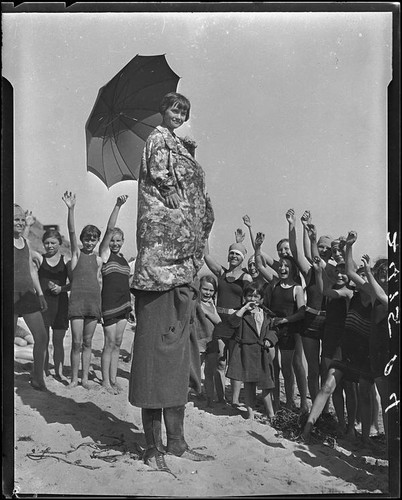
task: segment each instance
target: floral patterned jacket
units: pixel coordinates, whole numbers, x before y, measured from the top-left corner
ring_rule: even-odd
[[[136,261],[132,287],[140,290],[165,291],[180,285],[191,284],[203,264],[203,251],[214,221],[214,215],[211,203],[205,188],[205,174],[202,168],[185,147],[181,139],[162,126],[158,126],[147,139],[142,158],[138,183],[137,244],[138,255]],[[169,208],[165,202],[165,197],[176,192],[180,198],[180,206],[176,209]]]

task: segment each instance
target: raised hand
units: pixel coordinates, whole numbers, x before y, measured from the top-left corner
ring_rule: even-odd
[[[357,232],[353,231],[350,231],[346,239],[346,244],[347,246],[351,246],[356,242],[357,238]]]
[[[237,228],[235,232],[235,239],[236,243],[241,243],[243,242],[245,238],[245,234],[243,230],[241,228]]]
[[[311,241],[315,241],[317,237],[317,232],[316,228],[314,224],[309,223],[305,225],[307,232],[308,236]]]
[[[32,214],[32,211],[28,211],[28,209],[25,213],[25,216],[26,226],[29,227],[33,225],[35,223],[36,219]]]
[[[289,209],[286,213],[286,218],[289,224],[291,224],[295,225],[295,213],[294,209]]]
[[[313,259],[312,263],[314,270],[318,272],[322,272],[323,268],[323,264],[322,259],[318,256],[314,256]]]
[[[371,260],[369,256],[370,255],[365,254],[363,256],[362,254],[362,259],[361,259],[363,262],[364,269],[366,273],[366,274],[371,271]]]
[[[128,197],[128,195],[122,195],[118,197],[116,201],[116,205],[120,207],[121,206],[127,201]]]
[[[257,232],[254,243],[256,248],[259,247],[257,248],[261,247],[261,246],[265,239],[265,234],[261,232]]]
[[[74,193],[66,191],[63,195],[62,198],[68,208],[72,208],[76,203],[76,196]]]
[[[251,220],[249,216],[248,215],[244,215],[242,218],[245,225],[250,228],[251,226]]]
[[[311,212],[307,210],[302,214],[301,221],[304,226],[308,225],[306,224],[311,224],[312,222]]]

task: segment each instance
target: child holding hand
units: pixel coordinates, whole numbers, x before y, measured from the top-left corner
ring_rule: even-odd
[[[257,283],[251,283],[245,287],[243,297],[243,305],[234,313],[229,316],[228,322],[235,332],[234,338],[236,343],[229,361],[227,376],[244,382],[245,402],[249,419],[253,419],[257,386],[262,389],[262,397],[268,421],[274,416],[272,395],[275,384],[273,363],[274,347],[278,340],[275,332],[270,329],[271,321],[266,310],[262,305],[263,299],[263,290]]]
[[[71,264],[72,280],[68,314],[71,324],[72,337],[71,358],[72,377],[69,388],[77,387],[81,352],[82,350],[82,378],[81,383],[84,388],[89,389],[88,377],[92,351],[92,341],[96,326],[101,319],[101,273],[102,260],[94,251],[99,241],[101,233],[97,227],[92,225],[85,226],[81,232],[80,239],[83,248],[79,248],[75,231],[74,211],[76,203],[76,194],[66,191],[62,198],[68,209],[68,228],[71,247]]]

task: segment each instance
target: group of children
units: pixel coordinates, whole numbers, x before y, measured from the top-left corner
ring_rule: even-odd
[[[295,212],[291,209],[286,213],[289,235],[277,243],[277,259],[263,252],[264,234],[253,232],[250,216],[243,216],[243,222],[248,229],[253,251],[246,262],[245,232],[241,229],[235,230],[235,240],[228,249],[228,265],[221,265],[211,254],[207,243],[204,253],[205,263],[211,273],[202,276],[199,281],[199,299],[195,332],[204,369],[204,387],[208,407],[216,401],[226,404],[226,377],[231,380],[232,406],[239,407],[241,388],[244,383],[244,400],[248,418],[255,418],[256,388],[261,388],[267,423],[271,420],[280,407],[280,371],[283,377],[287,409],[296,410],[294,389],[296,381],[300,397],[300,411],[307,419],[301,438],[307,441],[317,418],[327,416],[330,395],[334,404],[340,433],[354,437],[357,415],[361,420],[363,441],[368,444],[376,391],[380,395],[386,433],[387,429],[385,408],[388,398],[384,369],[389,358],[387,328],[387,260],[379,259],[373,267],[369,256],[364,254],[362,267],[354,262],[352,250],[357,235],[352,231],[345,237],[318,236],[308,210],[301,216],[303,243],[298,242]],[[15,286],[14,296],[15,326],[19,315],[23,317],[34,337],[34,365],[31,382],[33,388],[46,389],[44,373],[49,374],[48,347],[50,328],[53,336],[55,376],[63,381],[64,348],[63,341],[70,322],[72,335],[70,388],[78,385],[80,362],[82,367],[81,385],[87,388],[92,349],[92,340],[97,324],[102,321],[105,341],[101,359],[102,385],[111,393],[118,393],[117,373],[120,345],[132,310],[129,284],[130,266],[121,253],[125,235],[116,225],[120,209],[127,199],[126,195],[118,197],[109,219],[104,237],[95,225],[84,226],[77,240],[74,218],[76,196],[66,191],[62,198],[68,210],[68,227],[71,249],[71,261],[59,252],[62,241],[59,231],[47,230],[42,237],[44,253],[36,257],[38,269],[33,265],[34,257],[26,241],[26,213],[19,205],[14,206]],[[313,404],[309,409],[307,395]]]
[[[68,260],[61,253],[62,238],[58,230],[47,230],[42,237],[44,251],[43,255],[30,249],[27,240],[27,231],[34,219],[19,206],[14,204],[14,283],[14,322],[16,330],[18,317],[23,317],[35,340],[33,352],[33,368],[31,384],[35,389],[46,390],[44,374],[49,375],[49,336],[52,329],[53,359],[55,378],[66,381],[63,371],[65,353],[63,341],[70,322],[72,338],[71,355],[71,375],[70,388],[78,386],[80,363],[82,368],[81,385],[87,389],[92,352],[92,340],[97,324],[102,321],[105,338],[101,361],[102,384],[107,391],[116,394],[121,391],[117,381],[118,359],[124,332],[132,310],[129,284],[130,266],[120,252],[124,241],[124,232],[115,226],[120,209],[127,199],[127,195],[119,196],[109,218],[105,235],[100,243],[101,232],[95,225],[87,225],[81,231],[78,242],[75,227],[75,214],[76,196],[70,192],[65,192],[62,198],[68,209],[68,227],[72,258]],[[94,251],[100,241],[99,252]]]
[[[241,229],[235,230],[235,242],[228,248],[228,267],[221,265],[212,257],[208,245],[205,252],[205,262],[212,274],[204,276],[200,279],[201,304],[206,303],[210,309],[216,306],[213,317],[209,312],[211,333],[209,343],[202,342],[200,347],[205,365],[205,389],[208,405],[213,405],[214,387],[219,402],[224,400],[222,373],[230,379],[232,387],[232,406],[239,406],[240,385],[244,384],[244,400],[249,418],[254,418],[256,387],[260,388],[266,414],[265,420],[270,421],[280,407],[280,371],[283,378],[286,399],[285,406],[304,415],[300,420],[306,422],[300,438],[308,442],[313,427],[318,418],[333,418],[328,410],[331,396],[335,410],[339,435],[355,439],[357,419],[361,424],[361,438],[364,445],[370,445],[369,438],[372,424],[378,429],[378,393],[380,398],[385,432],[387,434],[386,406],[389,399],[385,369],[389,357],[389,339],[387,335],[387,259],[378,259],[373,267],[369,255],[362,256],[362,265],[357,266],[351,251],[358,235],[352,231],[345,237],[317,236],[317,231],[307,210],[301,217],[303,232],[303,246],[298,243],[295,212],[291,209],[286,214],[289,232],[288,237],[277,243],[278,258],[274,259],[262,251],[264,233],[253,233],[250,217],[244,215],[243,220],[249,231],[253,252],[246,265],[245,232]],[[295,407],[295,379],[300,394],[300,410]],[[198,329],[203,330],[203,321],[198,321]],[[307,393],[313,405],[309,409]]]

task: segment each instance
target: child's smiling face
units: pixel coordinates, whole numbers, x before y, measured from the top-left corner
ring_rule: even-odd
[[[26,224],[26,219],[25,214],[21,208],[19,207],[15,207],[14,210],[14,223],[13,221],[14,226],[13,227],[14,237],[19,238],[22,234],[25,228]]]
[[[200,295],[201,301],[206,302],[210,301],[210,300],[214,295],[215,291],[214,287],[211,283],[204,281],[201,286],[200,289]]]

